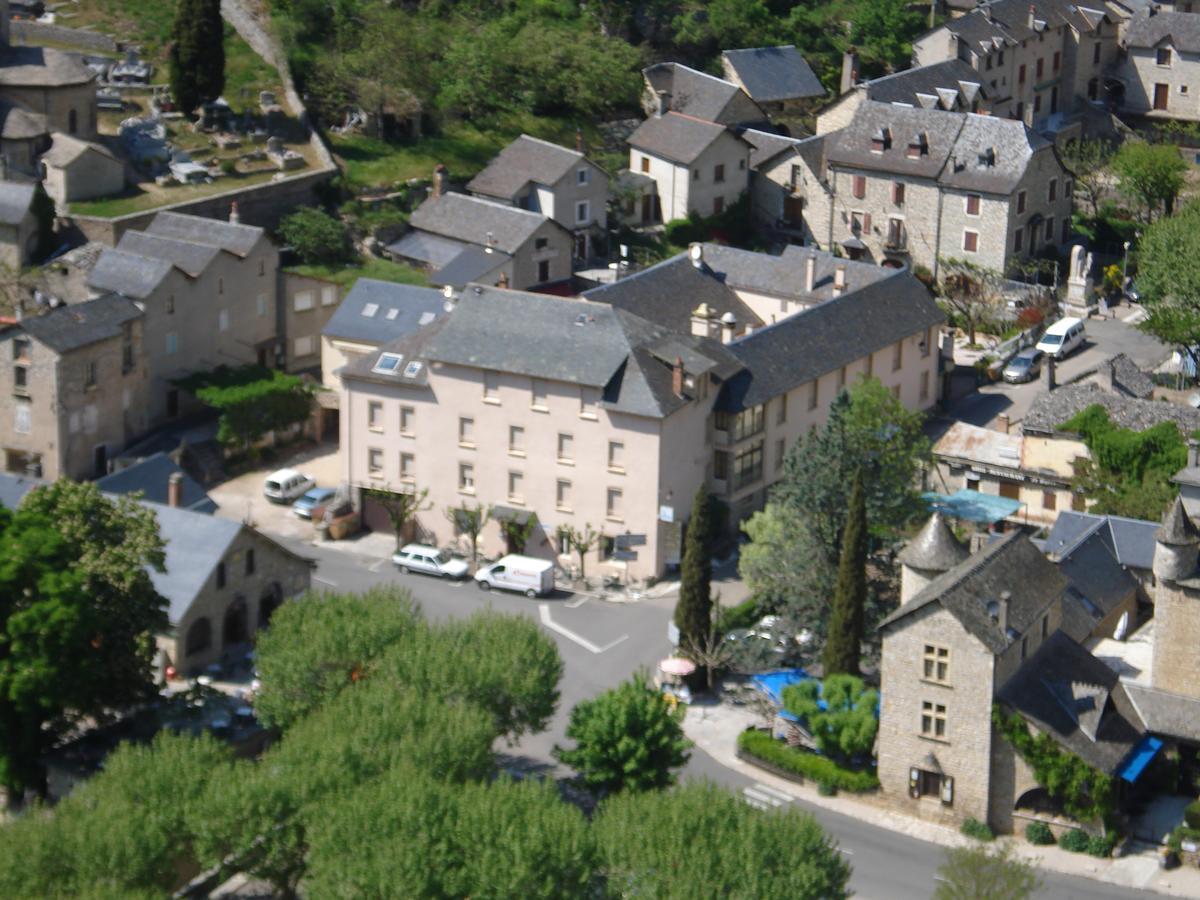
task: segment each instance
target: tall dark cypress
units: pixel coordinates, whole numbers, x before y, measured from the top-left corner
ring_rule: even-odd
[[[688,524],[681,567],[680,593],[675,612],[675,623],[679,629],[681,646],[699,646],[707,637],[711,627],[711,566],[710,543],[712,533],[711,504],[705,489],[701,486],[694,498],[691,517]]]
[[[173,98],[179,109],[190,115],[201,104],[218,98],[224,90],[225,76],[224,25],[220,12],[220,0],[180,0],[174,21],[169,59],[169,80]]]
[[[844,530],[836,584],[826,643],[823,649],[822,658],[825,677],[834,674],[858,675],[864,624],[864,613],[867,589],[866,569],[868,544],[866,504],[862,468],[855,470],[846,525]]]

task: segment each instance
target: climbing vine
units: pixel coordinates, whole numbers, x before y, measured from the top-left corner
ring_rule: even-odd
[[[997,706],[993,706],[992,718],[995,729],[1008,741],[1031,768],[1038,783],[1055,799],[1061,803],[1065,812],[1078,821],[1108,820],[1114,809],[1114,788],[1111,777],[1099,771],[1074,754],[1064,751],[1050,735],[1043,733],[1033,736],[1024,719],[1018,714],[1007,715]]]

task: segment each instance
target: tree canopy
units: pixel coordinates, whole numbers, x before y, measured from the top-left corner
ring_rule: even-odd
[[[279,234],[283,241],[292,248],[304,263],[316,265],[345,263],[353,257],[353,250],[349,234],[343,222],[318,208],[305,207],[283,218],[279,225]]]
[[[1200,202],[1193,201],[1184,206],[1176,215],[1159,219],[1148,227],[1138,247],[1138,287],[1148,318],[1140,324],[1140,328],[1195,359],[1195,348],[1200,345]]]
[[[218,438],[222,444],[246,450],[270,432],[284,429],[305,421],[311,413],[313,402],[312,390],[298,376],[252,364],[235,368],[221,366],[210,372],[195,373],[174,382],[202,402],[220,412]]]
[[[1112,161],[1112,167],[1117,176],[1117,189],[1128,198],[1140,204],[1146,221],[1152,221],[1161,210],[1169,215],[1182,188],[1188,167],[1181,155],[1179,148],[1172,144],[1152,144],[1138,140],[1129,140],[1122,144]]]
[[[822,655],[823,668],[826,675],[843,674],[858,675],[865,622],[865,608],[867,597],[867,521],[862,469],[854,473],[847,524],[844,530],[830,620]]]
[[[866,688],[861,679],[850,675],[830,675],[822,681],[806,680],[784,688],[782,694],[784,708],[804,721],[822,753],[835,758],[851,759],[869,754],[873,749],[878,728],[879,691]]]
[[[1032,865],[1016,857],[1011,842],[991,846],[975,843],[965,847],[947,848],[945,860],[938,870],[937,885],[932,900],[973,900],[984,897],[994,900],[1026,900],[1041,888],[1042,881]]]
[[[224,90],[225,78],[224,24],[221,16],[219,0],[180,0],[176,10],[169,56],[169,81],[173,100],[183,112],[190,114],[203,103],[218,99]]]
[[[681,643],[695,643],[707,636],[712,626],[711,567],[711,540],[713,531],[712,502],[703,484],[697,491],[693,500],[692,513],[687,525],[681,569],[680,591],[673,620],[679,629]]]

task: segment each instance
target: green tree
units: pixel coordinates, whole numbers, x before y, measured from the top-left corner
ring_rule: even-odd
[[[750,540],[740,548],[739,573],[763,610],[784,611],[798,623],[808,623],[819,638],[824,634],[824,612],[834,587],[834,571],[828,564],[824,547],[816,540],[799,511],[792,506],[772,501],[741,524],[741,528]]]
[[[843,674],[856,675],[859,670],[867,594],[867,518],[862,469],[855,471],[851,489],[848,519],[843,535],[841,555],[832,606],[832,613],[822,656],[825,675]]]
[[[1013,846],[1009,841],[995,845],[973,843],[969,846],[947,848],[945,862],[939,867],[934,900],[974,900],[985,897],[991,900],[1026,900],[1041,888],[1042,882],[1032,865],[1016,857]]]
[[[527,543],[540,526],[536,513],[531,513],[527,518],[520,520],[514,516],[510,516],[498,519],[501,532],[512,553],[521,554],[525,552]]]
[[[706,490],[702,485],[697,491],[693,500],[692,512],[687,528],[681,570],[680,591],[673,620],[679,629],[681,643],[702,641],[709,632],[712,622],[711,575],[711,555],[710,544],[713,530],[711,502]]]
[[[164,554],[153,511],[130,498],[108,499],[92,485],[60,480],[29,493],[15,513],[0,515],[0,679],[0,782],[8,788],[10,800],[19,800],[26,787],[45,795],[44,753],[80,720],[108,715],[153,695],[152,670],[155,634],[167,628],[166,601],[155,591],[149,569],[163,570]]]
[[[399,551],[406,541],[404,531],[409,522],[413,520],[418,512],[425,511],[433,507],[427,501],[429,490],[425,488],[418,489],[414,486],[408,486],[400,491],[395,491],[385,488],[370,488],[363,491],[364,495],[370,498],[385,512],[395,536],[396,550]]]
[[[770,46],[774,41],[778,22],[762,0],[713,0],[700,7],[680,15],[675,19],[676,43],[690,48],[696,57],[708,57],[726,48]]]
[[[680,707],[672,708],[664,695],[647,683],[643,675],[637,674],[630,680],[592,699],[583,701],[572,710],[565,736],[577,743],[573,750],[555,746],[554,755],[562,762],[576,769],[589,787],[601,794],[664,788],[675,782],[674,770],[688,762],[690,742],[684,737],[681,724],[684,712]]]
[[[1138,247],[1138,286],[1148,317],[1139,327],[1197,362],[1194,348],[1200,344],[1200,203],[1193,201],[1185,205],[1176,216],[1161,218],[1148,227]]]
[[[625,792],[604,800],[593,823],[611,890],[621,896],[720,898],[724,897],[793,898],[797,900],[828,900],[849,896],[850,866],[810,815],[789,807],[768,815],[745,804],[739,797],[710,783],[692,781],[671,791]]]
[[[594,530],[590,523],[586,523],[582,529],[576,529],[573,525],[569,524],[562,527],[561,532],[565,540],[565,545],[579,558],[579,575],[581,579],[586,579],[586,557],[589,552],[600,544],[604,537],[603,529]]]
[[[1114,155],[1114,148],[1110,142],[1100,139],[1081,138],[1068,141],[1060,147],[1059,151],[1065,165],[1073,177],[1075,196],[1087,203],[1092,218],[1099,216],[1099,208],[1108,176],[1108,170]]]
[[[224,90],[225,77],[224,25],[220,12],[220,0],[181,0],[176,8],[169,57],[169,80],[172,96],[179,109],[190,115],[200,104],[217,99]]]
[[[447,507],[444,511],[446,518],[454,527],[457,533],[466,535],[470,544],[472,566],[478,561],[478,539],[486,524],[491,520],[492,508],[484,503],[469,504],[464,500],[457,506]]]
[[[317,208],[305,207],[283,218],[279,226],[279,234],[283,241],[293,249],[304,263],[316,265],[336,265],[350,261],[353,252],[349,232],[342,221]]]
[[[809,680],[786,686],[782,693],[784,708],[804,721],[822,753],[828,756],[852,759],[865,756],[873,750],[878,727],[879,691],[866,688],[861,679],[850,675],[829,675],[821,682]]]
[[[967,260],[950,258],[939,260],[943,279],[938,287],[938,300],[954,324],[967,331],[968,340],[971,345],[976,345],[976,332],[978,328],[994,322],[1003,299],[1004,277],[1002,273],[978,265]]]
[[[254,452],[254,445],[269,433],[288,429],[307,420],[312,411],[313,389],[297,376],[252,364],[236,367],[220,366],[209,372],[198,372],[173,382],[219,413],[218,439],[226,446],[246,452]]]
[[[35,185],[34,193],[31,204],[31,210],[35,217],[37,229],[37,241],[33,255],[36,260],[43,260],[56,248],[56,238],[54,227],[56,216],[56,209],[54,201],[46,192],[43,184],[39,181]]]
[[[1143,206],[1145,221],[1151,222],[1162,208],[1170,216],[1176,199],[1184,186],[1187,165],[1176,146],[1169,144],[1152,144],[1139,140],[1129,140],[1122,144],[1111,163],[1118,180],[1117,186],[1120,193]]]
[[[890,72],[910,67],[912,57],[911,41],[926,29],[926,16],[922,10],[903,0],[873,0],[856,5],[851,24],[850,41],[858,49],[863,62],[874,68]]]

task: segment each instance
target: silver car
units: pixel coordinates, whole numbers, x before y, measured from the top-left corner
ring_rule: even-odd
[[[1043,352],[1034,348],[1027,348],[1013,357],[1004,369],[1002,374],[1005,381],[1011,383],[1017,383],[1029,381],[1037,377],[1040,373],[1044,356]]]

